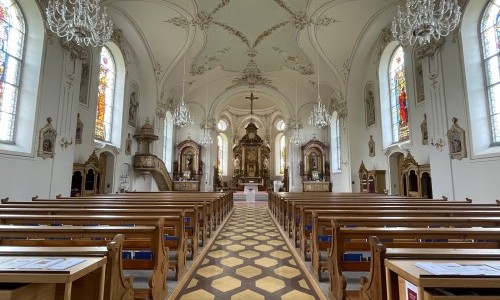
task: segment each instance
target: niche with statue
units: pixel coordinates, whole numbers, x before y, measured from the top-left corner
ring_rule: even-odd
[[[314,138],[301,147],[302,160],[300,163],[300,172],[303,182],[303,191],[331,191],[330,177],[329,162],[327,161],[328,153],[328,146]]]
[[[200,159],[201,149],[201,145],[190,139],[187,139],[177,145],[176,154],[177,159],[173,166],[177,168],[175,172],[174,183],[174,190],[185,191],[199,191],[200,187],[200,181],[203,174],[203,163]]]

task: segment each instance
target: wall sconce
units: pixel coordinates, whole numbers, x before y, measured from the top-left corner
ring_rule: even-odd
[[[60,141],[60,143],[61,147],[66,148],[70,145],[74,144],[73,143],[72,138],[69,142],[64,136]]]
[[[445,143],[443,139],[441,138],[437,138],[439,139],[434,140],[434,138],[432,138],[431,143],[431,145],[435,147],[438,151],[442,151],[443,146],[444,148]]]

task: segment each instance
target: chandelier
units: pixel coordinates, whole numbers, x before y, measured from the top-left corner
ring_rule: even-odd
[[[46,10],[47,24],[51,31],[55,33],[60,37],[65,37],[69,41],[73,41],[80,45],[92,46],[93,47],[103,46],[111,37],[113,30],[113,22],[107,18],[106,7],[103,8],[103,12],[101,14],[100,0],[49,0]]]
[[[173,121],[176,126],[180,128],[193,124],[193,120],[188,106],[184,100],[185,92],[185,80],[186,62],[185,55],[184,58],[183,64],[184,68],[183,75],[182,92],[182,96],[181,101],[177,107],[176,108],[173,115]]]
[[[392,33],[395,39],[399,40],[403,45],[414,44],[417,40],[421,45],[429,43],[432,39],[439,40],[441,36],[446,36],[457,27],[460,21],[461,12],[457,0],[407,0],[406,5],[406,12],[402,12],[399,6],[398,11],[392,22]],[[435,8],[435,1],[439,1],[439,7]]]
[[[214,142],[213,141],[211,133],[211,129],[212,127],[208,118],[208,108],[207,104],[208,92],[208,86],[207,75],[205,75],[205,121],[202,125],[201,127],[203,130],[200,142],[203,145],[210,145]]]
[[[290,137],[290,143],[296,145],[303,143],[304,138],[300,130],[302,127],[298,113],[298,108],[297,101],[298,97],[297,88],[297,75],[295,75],[295,110],[296,118],[292,119],[290,123],[290,128],[292,129]]]
[[[321,102],[320,94],[319,85],[320,87],[319,74],[319,59],[318,57],[317,80],[317,89],[318,97],[317,102],[314,106],[310,116],[309,119],[309,124],[323,128],[329,125],[331,120],[331,116],[328,111],[325,104]]]

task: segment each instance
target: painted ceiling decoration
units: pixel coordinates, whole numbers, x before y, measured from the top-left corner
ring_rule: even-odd
[[[201,75],[208,70],[219,67],[226,71],[243,74],[233,80],[233,84],[226,89],[241,86],[247,86],[251,88],[258,86],[264,86],[276,89],[269,78],[262,75],[263,72],[279,71],[284,67],[304,75],[310,75],[314,73],[312,64],[299,46],[297,40],[298,32],[310,26],[328,26],[339,21],[324,15],[314,19],[305,11],[307,2],[302,0],[275,0],[263,0],[241,1],[221,0],[217,6],[213,7],[213,1],[196,0],[197,12],[193,19],[189,19],[184,16],[170,18],[164,22],[186,29],[190,26],[194,26],[206,32],[206,45],[194,60],[190,69],[191,75]],[[258,55],[265,52],[267,55]]]

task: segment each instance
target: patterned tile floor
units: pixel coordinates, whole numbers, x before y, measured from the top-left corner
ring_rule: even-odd
[[[235,205],[235,211],[222,229],[201,263],[186,281],[176,299],[185,300],[220,299],[242,300],[265,299],[289,299],[298,300],[321,299],[315,291],[295,260],[274,223],[266,210],[267,205],[239,203]]]

